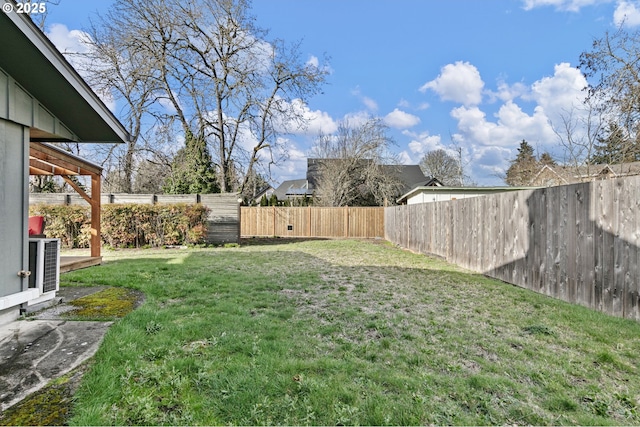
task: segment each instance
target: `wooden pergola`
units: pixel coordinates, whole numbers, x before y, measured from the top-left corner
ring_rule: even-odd
[[[85,200],[89,203],[91,210],[91,231],[90,245],[91,257],[101,257],[101,232],[100,228],[101,208],[101,178],[102,168],[52,145],[30,141],[29,170],[30,175],[39,175],[60,176]],[[71,179],[72,176],[91,176],[91,190],[89,195]]]

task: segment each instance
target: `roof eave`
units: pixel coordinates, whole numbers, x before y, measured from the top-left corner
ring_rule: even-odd
[[[84,142],[108,142],[119,143],[126,142],[131,139],[130,135],[120,122],[46,36],[31,20],[27,15],[15,13],[1,13],[5,18],[11,21],[23,36],[27,38],[33,47],[32,52],[22,52],[23,55],[28,55],[30,60],[42,67],[30,67],[26,72],[30,73],[29,79],[22,73],[14,71],[17,67],[7,67],[12,69],[8,70],[18,82],[22,86],[48,108]],[[61,94],[46,90],[47,85],[61,87],[75,91],[74,95],[68,95],[76,107],[71,111],[63,107],[54,108],[61,104],[60,98]],[[83,125],[83,120],[89,120],[95,124],[96,118],[101,121],[99,130],[92,130],[90,126]],[[10,0],[2,0],[2,4],[11,4],[15,7],[15,3]],[[5,26],[4,31],[11,32],[10,26]],[[19,38],[20,34],[14,32],[14,37]],[[10,62],[11,58],[6,57],[4,62]],[[52,76],[51,67],[56,71]],[[12,49],[9,45],[4,49]]]

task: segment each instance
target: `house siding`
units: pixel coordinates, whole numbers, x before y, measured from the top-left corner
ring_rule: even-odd
[[[5,317],[9,311],[18,312],[18,307],[11,307],[16,301],[15,295],[27,290],[27,280],[19,277],[17,273],[21,269],[27,269],[28,259],[27,235],[26,220],[28,216],[28,176],[29,132],[28,128],[0,118],[0,180],[3,184],[0,188],[0,250],[0,318]]]
[[[17,276],[20,270],[28,270],[28,233],[27,228],[29,197],[28,193],[30,136],[31,127],[74,140],[75,135],[14,79],[0,68],[0,244],[0,325],[19,317],[20,306],[38,296],[34,290],[28,288],[28,279]]]

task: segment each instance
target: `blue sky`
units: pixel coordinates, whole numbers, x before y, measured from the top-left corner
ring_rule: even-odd
[[[319,129],[329,134],[341,120],[356,121],[367,116],[381,117],[389,127],[389,133],[397,143],[394,149],[403,163],[416,165],[426,152],[440,148],[462,150],[469,175],[479,185],[504,185],[501,178],[522,139],[529,141],[540,153],[548,151],[561,163],[567,158],[555,132],[564,117],[578,105],[586,82],[576,68],[581,52],[589,49],[593,40],[616,28],[623,21],[630,27],[640,25],[640,1],[598,0],[253,0],[253,9],[258,26],[270,30],[270,37],[302,42],[302,52],[308,60],[330,56],[331,73],[323,93],[313,98],[306,107],[312,126],[304,133],[285,136],[290,159],[273,171],[274,185],[283,180],[304,177],[309,149]],[[109,7],[110,1],[59,0],[60,5],[48,5],[47,32],[58,48],[72,50],[77,44],[77,31],[87,28],[92,15]]]

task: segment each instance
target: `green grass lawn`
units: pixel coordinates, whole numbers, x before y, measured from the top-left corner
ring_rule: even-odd
[[[239,248],[179,249],[108,252],[102,266],[62,275],[63,285],[106,285],[132,288],[145,292],[145,304],[111,326],[75,398],[73,425],[147,425],[280,424],[297,425],[536,424],[624,425],[640,424],[640,324],[607,316],[532,293],[381,242],[319,240],[246,245]]]

